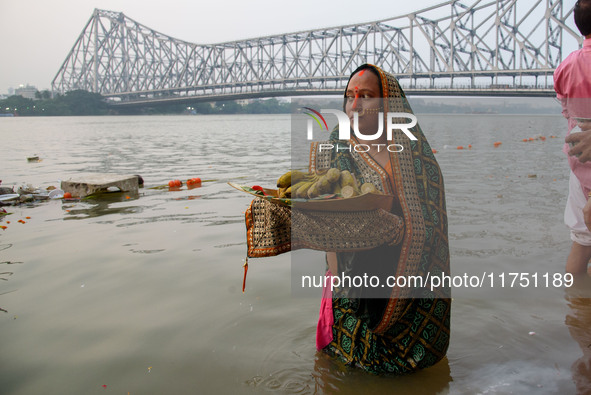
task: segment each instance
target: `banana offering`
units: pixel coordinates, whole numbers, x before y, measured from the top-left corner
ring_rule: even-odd
[[[289,171],[281,176],[277,181],[278,193],[278,198],[298,198],[311,199],[324,194],[339,194],[344,198],[348,198],[367,193],[381,193],[372,183],[366,183],[359,186],[352,174],[346,170],[341,171],[335,168],[332,168],[322,174],[312,173],[305,173],[297,170]]]

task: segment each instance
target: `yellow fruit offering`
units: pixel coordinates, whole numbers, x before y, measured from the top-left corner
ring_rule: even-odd
[[[355,180],[353,176],[349,171],[345,170],[341,171],[340,179],[340,183],[342,187],[349,185],[355,188],[357,187]]]
[[[291,186],[287,188],[279,188],[278,191],[278,197],[281,198],[291,198],[291,192],[292,188]]]
[[[364,183],[361,187],[361,192],[362,194],[371,193],[380,194],[381,192],[371,183]]]
[[[311,199],[324,194],[340,194],[345,197],[349,197],[356,196],[361,194],[358,184],[354,177],[349,171],[345,170],[341,171],[336,168],[332,168],[320,173],[307,173],[297,170],[288,171],[279,178],[277,182],[278,190],[278,196],[284,198],[307,198]],[[380,193],[373,185],[369,184],[366,188],[374,187],[371,189],[367,189],[367,192]]]
[[[298,198],[308,198],[308,193],[307,195],[309,188],[315,183],[313,182],[308,182],[304,181],[306,182],[301,182],[297,184],[292,187],[292,195]]]
[[[308,175],[305,173],[301,171],[297,170],[292,170],[291,173],[291,185],[294,185],[303,180],[305,180]]]
[[[331,191],[331,184],[327,176],[325,175],[320,177],[320,178],[316,183],[317,189],[319,194],[323,194],[330,193]]]
[[[290,186],[291,184],[292,172],[290,171],[288,171],[279,178],[277,182],[277,187],[280,188],[286,188]]]
[[[308,190],[307,193],[308,198],[312,199],[319,196],[321,194],[319,191],[318,187],[318,183],[316,182],[317,183],[313,183]]]
[[[344,198],[350,198],[358,195],[357,191],[352,186],[348,185],[345,186],[341,188],[341,196]]]
[[[341,176],[341,172],[337,169],[335,168],[330,168],[326,174],[326,177],[330,183],[334,184],[335,183],[339,180]]]

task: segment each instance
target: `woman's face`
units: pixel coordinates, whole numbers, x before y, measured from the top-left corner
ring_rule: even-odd
[[[378,129],[379,123],[379,113],[382,108],[382,101],[380,94],[379,79],[374,73],[367,69],[363,69],[354,75],[349,82],[346,93],[346,103],[345,110],[353,128],[354,124],[354,113],[358,112],[359,124],[359,133],[370,135],[375,134]]]

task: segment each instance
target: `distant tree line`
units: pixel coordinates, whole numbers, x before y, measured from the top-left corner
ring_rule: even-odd
[[[36,92],[36,99],[30,99],[17,95],[11,96],[0,101],[0,114],[12,114],[16,116],[73,116],[96,115],[127,115],[160,114],[267,114],[290,113],[290,104],[286,102],[281,102],[276,99],[253,100],[245,104],[240,104],[235,101],[201,102],[195,103],[171,104],[126,108],[111,107],[100,94],[80,90],[70,91],[62,95],[57,93],[52,99],[50,91]]]
[[[172,104],[123,109],[118,109],[121,114],[196,114],[278,114],[283,113],[287,114],[291,112],[291,107],[289,102],[281,102],[276,99],[273,98],[269,99],[258,99],[250,101],[246,104],[242,104],[236,101],[197,102],[187,102],[183,104]]]
[[[12,114],[20,116],[65,116],[88,115],[102,115],[110,113],[107,105],[100,94],[93,93],[82,90],[75,90],[62,95],[57,95],[52,99],[49,91],[36,92],[36,99],[30,99],[17,95],[11,96],[0,101],[0,113],[7,114]]]
[[[12,114],[20,116],[72,116],[95,115],[143,115],[166,114],[291,114],[291,104],[274,98],[251,100],[243,104],[235,101],[199,102],[190,102],[171,104],[148,105],[128,108],[112,106],[99,94],[81,90],[70,91],[62,95],[58,94],[51,98],[51,92],[46,90],[37,93],[34,100],[15,95],[0,101],[0,114]],[[409,101],[414,111],[420,113],[449,113],[464,114],[469,113],[496,114],[556,113],[556,109],[547,105],[539,106],[528,102],[507,104],[491,103],[484,101],[480,102],[477,98],[469,104],[461,104],[441,99],[437,103],[418,98],[410,98]],[[342,108],[342,99],[338,99],[329,103],[323,108]],[[292,103],[306,105],[306,99],[294,98]]]

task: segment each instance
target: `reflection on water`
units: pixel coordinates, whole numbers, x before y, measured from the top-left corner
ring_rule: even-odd
[[[311,355],[306,344],[311,334],[313,338],[313,327],[306,333],[302,332],[297,342],[291,338],[285,342],[293,344],[289,357],[292,362],[288,368],[277,368],[278,355],[286,346],[278,346],[278,351],[269,353],[264,364],[267,374],[255,376],[245,381],[245,385],[252,387],[280,393],[317,394],[330,394],[334,393],[351,394],[364,394],[383,393],[387,389],[388,393],[417,393],[417,389],[421,388],[420,393],[429,394],[445,393],[452,378],[450,374],[450,367],[447,358],[430,368],[412,375],[402,377],[396,376],[375,376],[354,368],[347,366],[323,352],[318,351]],[[289,331],[288,335],[296,335],[293,331]]]
[[[8,281],[9,279],[14,273],[13,271],[1,271],[0,274],[0,280],[4,281]],[[8,261],[3,261],[5,262],[0,262],[0,265],[8,265],[21,264],[24,262]],[[11,292],[14,292],[14,290],[10,291],[8,291],[0,292],[0,296]],[[0,312],[8,313],[8,310],[5,309],[0,306]],[[5,246],[1,246],[0,244],[0,250],[7,248],[8,248],[12,245]],[[9,266],[0,266],[0,271],[1,269],[11,267]]]
[[[571,368],[573,380],[576,385],[577,393],[582,394],[586,394],[591,393],[591,299],[588,297],[591,289],[591,278],[586,277],[582,278],[578,278],[574,286],[566,291],[566,299],[568,303],[569,310],[565,318],[565,322],[573,339],[578,343],[582,354],[573,364]]]
[[[322,394],[341,393],[355,394],[368,393],[382,393],[385,388],[389,388],[391,393],[418,393],[433,394],[446,393],[449,389],[449,384],[452,380],[449,363],[447,358],[442,359],[439,363],[425,370],[412,375],[400,377],[394,376],[380,376],[378,380],[376,376],[366,374],[356,369],[345,366],[322,352],[317,352],[314,368],[312,375],[314,386],[314,393]]]
[[[68,215],[65,219],[81,219],[97,217],[112,214],[128,214],[141,212],[143,206],[131,206],[127,204],[125,206],[117,205],[118,203],[129,202],[139,199],[140,192],[133,191],[131,192],[114,192],[94,194],[79,200],[64,200],[62,207]]]

